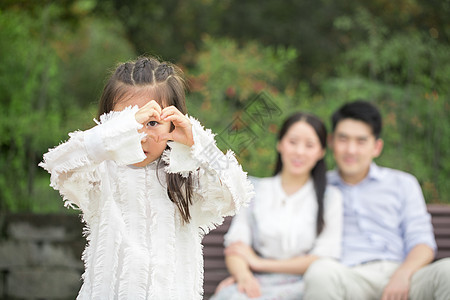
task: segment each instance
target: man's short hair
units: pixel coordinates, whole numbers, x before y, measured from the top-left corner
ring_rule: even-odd
[[[382,118],[380,112],[376,106],[369,102],[364,100],[356,100],[356,101],[347,103],[342,106],[333,114],[331,118],[332,124],[332,131],[334,132],[336,127],[339,122],[345,119],[352,119],[356,120],[361,121],[369,125],[372,130],[372,132],[376,139],[379,139],[382,129]]]

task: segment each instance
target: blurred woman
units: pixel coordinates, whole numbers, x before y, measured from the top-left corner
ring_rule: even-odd
[[[226,264],[231,276],[221,282],[217,288],[215,295],[210,299],[221,300],[256,298],[261,299],[301,299],[303,288],[302,276],[312,262],[322,257],[339,258],[341,246],[342,216],[342,198],[339,190],[326,184],[326,167],[324,159],[327,134],[326,129],[322,121],[310,114],[298,112],[286,119],[279,133],[277,145],[278,157],[274,176],[254,180],[256,194],[249,207],[239,212],[234,218],[228,232],[225,236],[225,248]]]

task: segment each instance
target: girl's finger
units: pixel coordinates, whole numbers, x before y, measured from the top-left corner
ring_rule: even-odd
[[[161,106],[154,100],[151,100],[145,104],[141,109],[153,108],[154,109],[160,114],[161,114],[162,110]]]
[[[185,116],[174,106],[169,106],[165,108],[164,108],[161,113],[161,118],[164,119],[168,116],[170,115],[174,115],[175,114],[181,116]]]
[[[174,125],[179,125],[186,124],[186,125],[190,123],[188,119],[184,116],[175,115],[171,115],[166,117],[162,120],[167,121],[169,121],[174,123]]]
[[[154,100],[152,100],[148,102],[137,111],[135,115],[136,116],[136,120],[140,123],[142,123],[152,117],[153,117],[158,121],[160,120],[161,108],[159,104]]]
[[[146,109],[139,110],[135,115],[136,121],[142,124],[151,119],[152,118],[153,118],[157,121],[160,121],[160,114],[156,109],[150,108],[144,108]]]
[[[147,120],[148,120],[152,118],[153,118],[157,121],[160,121],[160,112],[159,114],[158,110],[152,108],[148,110]]]
[[[170,133],[165,133],[167,134],[162,134],[158,136],[160,142],[161,141],[166,141],[173,140],[173,135]]]

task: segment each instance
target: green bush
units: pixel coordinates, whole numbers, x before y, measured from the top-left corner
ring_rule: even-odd
[[[203,47],[197,56],[196,64],[189,74],[191,86],[191,92],[188,97],[188,108],[191,114],[199,118],[205,126],[211,128],[217,135],[217,141],[220,148],[233,150],[244,167],[252,176],[268,176],[272,174],[275,157],[275,134],[280,123],[291,111],[290,99],[287,95],[289,78],[285,70],[297,57],[296,51],[291,48],[264,47],[254,41],[240,47],[231,39],[214,39],[207,37],[204,41]]]
[[[434,16],[445,16],[444,10],[437,14],[427,10],[419,26],[410,26],[409,17],[417,20],[413,13],[439,4],[417,3],[402,12],[402,19],[395,18],[397,6],[393,5],[387,15],[376,17],[374,12],[385,7],[384,2],[346,8],[345,3],[337,3],[340,12],[329,10],[319,11],[329,19],[317,21],[328,25],[323,28],[309,28],[320,25],[313,22],[300,30],[310,38],[305,45],[300,37],[295,38],[295,43],[268,37],[267,24],[258,24],[256,19],[249,20],[252,25],[250,29],[239,26],[234,33],[239,42],[232,38],[209,37],[205,32],[220,33],[224,20],[233,20],[242,9],[240,1],[232,4],[195,1],[193,5],[184,4],[174,11],[164,9],[172,3],[161,4],[138,1],[131,11],[122,3],[70,0],[64,5],[48,0],[38,4],[31,1],[8,1],[0,5],[0,210],[46,212],[63,210],[59,195],[49,187],[49,175],[37,166],[44,152],[68,138],[67,133],[79,129],[83,130],[93,126],[96,104],[106,77],[117,62],[136,58],[136,49],[149,49],[165,58],[182,57],[191,88],[187,98],[190,113],[215,132],[220,149],[233,149],[246,171],[255,176],[268,176],[272,174],[276,156],[275,147],[278,128],[285,117],[298,110],[313,112],[329,124],[329,115],[344,102],[364,98],[377,104],[383,112],[385,148],[377,163],[407,171],[418,177],[428,202],[450,202],[448,180],[450,173],[450,123],[450,51],[444,28],[435,22]],[[247,5],[264,5],[257,15],[263,15],[275,2],[265,4],[255,1]],[[257,40],[246,41],[252,29],[263,29]],[[334,45],[332,54],[326,48],[314,50],[325,41]],[[279,28],[291,28],[298,20],[293,13],[292,23],[283,23]],[[325,27],[331,39],[315,36],[314,32],[322,32]],[[231,4],[232,9],[223,21],[219,19]],[[329,152],[326,157],[329,168],[334,166]],[[148,7],[154,8],[149,15],[156,18],[148,21]],[[309,49],[307,58],[298,49]],[[334,17],[334,28],[329,31],[328,26]],[[427,21],[433,23],[432,28],[425,30]],[[278,9],[291,15],[291,11],[284,7]],[[300,65],[307,66],[308,70],[298,70]],[[278,44],[298,46],[262,46]],[[276,18],[269,21],[275,25],[279,22]]]
[[[189,111],[218,134],[218,142],[222,149],[230,148],[235,151],[244,168],[253,176],[268,176],[272,174],[276,155],[275,146],[278,127],[286,116],[297,110],[312,112],[322,118],[330,128],[329,120],[330,114],[345,102],[362,99],[374,102],[381,110],[384,117],[383,138],[386,144],[382,156],[376,160],[381,165],[399,169],[412,173],[420,180],[427,202],[449,202],[445,197],[450,192],[445,182],[449,178],[450,170],[448,161],[450,141],[449,96],[450,60],[448,56],[449,48],[437,43],[422,33],[397,34],[387,38],[382,30],[344,54],[341,64],[336,66],[338,76],[326,78],[322,83],[319,91],[311,91],[306,84],[301,82],[294,86],[285,71],[297,54],[295,50],[264,47],[253,41],[239,48],[233,40],[207,38],[191,73],[192,92],[189,96]],[[326,158],[329,168],[335,167],[332,156],[329,152]],[[259,114],[259,119],[254,115]]]
[[[94,125],[92,120],[96,115],[97,102],[107,73],[114,63],[135,57],[134,50],[124,38],[121,25],[108,20],[92,19],[87,17],[77,26],[61,18],[63,11],[56,5],[49,4],[35,9],[38,11],[13,10],[0,11],[0,75],[0,144],[1,148],[0,163],[0,211],[22,211],[47,212],[62,210],[62,206],[58,194],[49,187],[49,175],[36,165],[42,160],[42,154],[69,137],[66,133],[80,129],[86,129]]]

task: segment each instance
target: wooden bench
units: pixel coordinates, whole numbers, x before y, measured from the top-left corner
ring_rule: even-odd
[[[227,231],[231,221],[231,217],[227,217],[222,225],[212,231],[203,238],[204,252],[204,299],[208,299],[213,294],[218,283],[229,275],[224,261],[223,248],[223,236]],[[447,257],[450,257],[450,205],[438,204],[428,204],[427,206],[428,210],[432,217],[432,223],[434,228],[434,232],[438,248],[436,259]]]
[[[433,223],[435,237],[438,248],[436,259],[442,259],[440,258],[450,257],[450,205],[438,204],[428,204],[427,206],[428,210],[432,217],[432,225]]]

